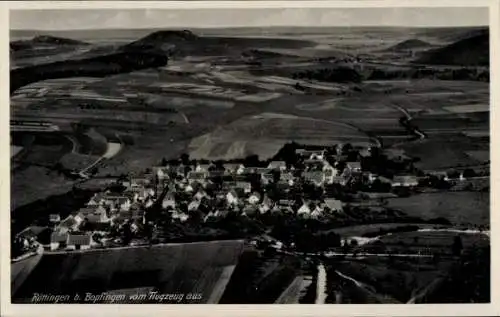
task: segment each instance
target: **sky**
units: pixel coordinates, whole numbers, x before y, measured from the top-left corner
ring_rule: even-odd
[[[332,26],[397,26],[414,27],[479,26],[488,25],[488,8],[471,7],[425,8],[331,8],[259,9],[129,9],[72,9],[10,10],[10,29],[15,30],[73,30],[106,29],[173,28],[186,27],[201,28],[234,27],[309,26],[313,27]]]

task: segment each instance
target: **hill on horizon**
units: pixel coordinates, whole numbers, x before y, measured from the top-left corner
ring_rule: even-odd
[[[314,46],[314,43],[304,40],[272,38],[231,37],[213,36],[199,36],[188,30],[162,30],[153,32],[148,35],[121,47],[122,51],[137,50],[161,50],[170,54],[181,55],[204,55],[239,54],[251,47],[255,49],[272,47],[287,48],[298,48]]]
[[[48,35],[39,35],[27,40],[18,40],[10,42],[10,48],[15,51],[20,50],[33,48],[34,46],[43,45],[71,46],[80,46],[89,45],[89,43],[82,41]]]
[[[402,51],[416,49],[428,48],[432,46],[431,44],[425,41],[418,39],[416,39],[412,38],[414,39],[409,39],[401,42],[387,49],[387,51]]]
[[[473,36],[455,42],[441,48],[431,50],[426,52],[419,58],[414,61],[418,63],[434,65],[452,65],[475,66],[489,66],[489,34],[488,30],[484,30]]]

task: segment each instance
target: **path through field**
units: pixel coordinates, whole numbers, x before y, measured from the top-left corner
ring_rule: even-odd
[[[95,161],[91,164],[80,171],[79,174],[84,174],[98,164],[104,159],[109,159],[113,157],[118,154],[122,147],[121,143],[112,142],[108,142],[107,145],[107,149],[105,153]]]

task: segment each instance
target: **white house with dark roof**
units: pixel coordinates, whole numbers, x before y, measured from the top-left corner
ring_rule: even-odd
[[[198,190],[194,196],[194,198],[200,201],[204,198],[208,196],[205,190],[201,188],[201,189]]]
[[[262,174],[261,175],[261,183],[265,185],[269,184],[273,182],[274,178],[273,174],[269,173],[264,173]]]
[[[278,170],[283,171],[287,169],[287,166],[285,161],[271,161],[268,166],[267,168],[273,170]]]
[[[207,173],[216,166],[213,165],[215,164],[209,163],[211,164],[197,164],[194,170],[194,172],[200,172]]]
[[[238,195],[235,190],[231,190],[229,191],[228,191],[225,197],[228,205],[235,205],[239,203],[239,199]]]
[[[304,172],[303,176],[305,180],[314,184],[317,186],[323,186],[325,181],[325,176],[323,172],[324,171],[307,171],[305,172]]]
[[[252,188],[252,187],[250,182],[246,182],[238,181],[237,183],[236,181],[234,188],[240,189],[246,194],[250,193]]]
[[[304,202],[301,207],[297,210],[297,214],[302,215],[310,215],[311,211],[311,209],[308,202]]]
[[[412,175],[402,175],[400,176],[394,176],[392,183],[393,188],[394,187],[414,187],[418,185],[418,180],[416,176]]]
[[[347,162],[346,165],[347,169],[348,169],[352,172],[353,172],[357,173],[362,171],[361,167],[361,163],[359,162]]]
[[[60,214],[50,214],[49,217],[49,222],[53,224],[56,224],[60,222],[61,220]]]
[[[310,217],[313,218],[318,218],[322,216],[323,216],[324,212],[323,208],[321,208],[321,206],[317,204],[314,208],[311,209]]]
[[[130,207],[132,202],[131,201],[129,197],[121,195],[117,196],[113,195],[106,195],[105,199],[106,203],[106,204],[110,206],[112,210],[128,210]]]
[[[87,233],[81,234],[74,233],[70,233],[68,236],[67,245],[67,249],[74,250],[81,250],[90,249],[92,240],[92,235]]]
[[[107,193],[105,192],[98,192],[100,193],[95,193],[92,198],[88,201],[87,205],[90,206],[96,206],[104,204],[106,200],[105,199]]]
[[[343,210],[343,202],[337,199],[324,199],[325,207],[329,209],[332,212],[342,212]]]
[[[68,217],[61,221],[62,222],[58,225],[58,229],[62,231],[74,231],[78,229],[84,218],[80,215],[80,216],[69,215]]]
[[[288,186],[292,186],[294,185],[295,179],[294,175],[290,172],[282,172],[280,175],[280,182],[287,184]]]
[[[199,207],[201,203],[199,200],[193,200],[189,203],[188,207],[188,211],[194,211],[198,210]]]
[[[56,250],[60,248],[65,248],[69,236],[67,232],[54,231],[51,235],[50,242],[50,250]]]
[[[243,174],[245,170],[245,166],[243,164],[237,163],[225,163],[224,166],[225,171],[229,173],[230,174],[235,174],[239,175]]]
[[[188,220],[189,219],[189,215],[181,211],[175,210],[172,213],[172,218],[177,220],[181,222],[184,222]]]

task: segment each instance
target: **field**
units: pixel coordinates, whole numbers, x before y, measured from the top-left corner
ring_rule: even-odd
[[[351,126],[333,121],[324,120],[273,113],[263,113],[258,115],[240,119],[222,128],[196,139],[191,142],[190,146],[193,150],[189,153],[193,158],[226,159],[239,158],[254,154],[264,158],[272,157],[287,141],[294,141],[300,144],[330,145],[338,143],[349,142],[356,144],[362,143],[366,144],[370,142],[369,138],[364,135]]]
[[[143,287],[154,287],[160,294],[189,293],[202,294],[201,299],[194,300],[184,299],[185,303],[197,303],[218,302],[237,262],[243,246],[241,241],[216,241],[216,242],[164,245],[158,245],[151,248],[143,247],[138,247],[82,252],[75,252],[70,254],[58,253],[44,255],[29,277],[13,296],[13,301],[19,303],[30,301],[33,293],[63,293],[70,294],[90,292],[95,293],[124,289]]]
[[[396,198],[388,199],[388,207],[398,209],[411,216],[420,217],[426,219],[441,217],[448,219],[451,223],[459,225],[461,224],[486,225],[490,223],[490,195],[486,192],[443,192],[441,193],[425,193],[403,198]]]

